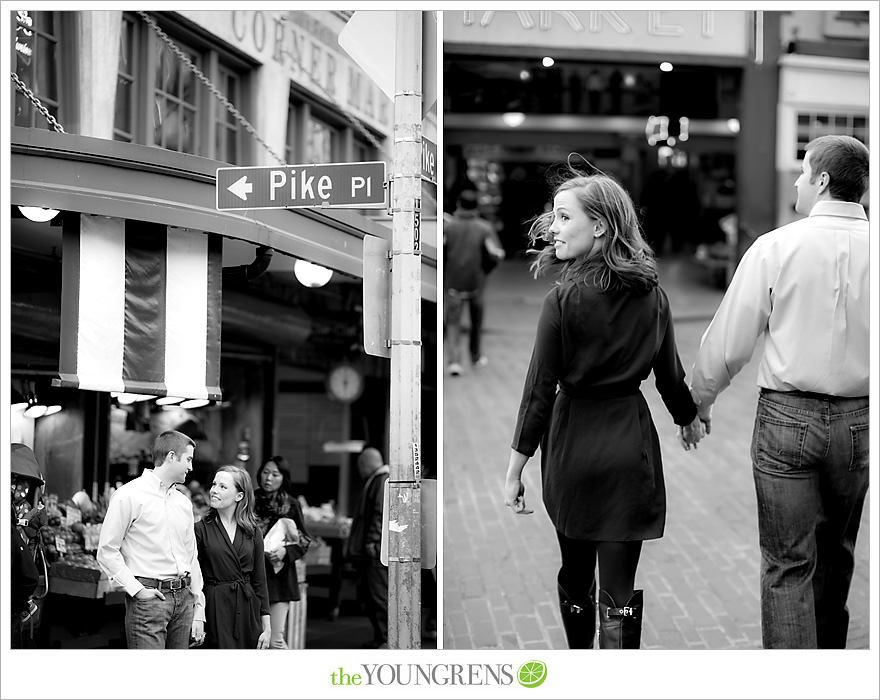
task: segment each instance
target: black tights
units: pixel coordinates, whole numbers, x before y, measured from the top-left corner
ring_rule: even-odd
[[[562,557],[562,565],[560,571],[560,582],[574,603],[585,604],[594,581],[597,558],[601,588],[607,592],[618,606],[625,605],[634,589],[634,582],[642,545],[642,541],[612,542],[601,542],[571,539],[556,531]]]

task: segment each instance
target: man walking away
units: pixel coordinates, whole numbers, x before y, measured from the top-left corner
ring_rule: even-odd
[[[761,572],[762,640],[766,648],[845,648],[849,618],[846,604],[854,567],[854,549],[868,483],[869,367],[869,223],[860,201],[868,187],[869,150],[860,142],[848,136],[828,135],[809,142],[797,182],[797,211],[807,217],[759,237],[744,255],[715,316],[704,335],[694,368],[692,391],[702,420],[709,424],[713,401],[749,360],[759,336],[764,342],[757,382],[760,388],[751,452],[757,498]]]

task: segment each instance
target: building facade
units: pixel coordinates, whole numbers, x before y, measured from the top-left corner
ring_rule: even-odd
[[[393,101],[338,47],[337,38],[351,13],[331,11],[207,10],[171,12],[41,10],[10,12],[11,98],[11,387],[24,396],[54,396],[63,411],[35,419],[13,410],[12,440],[32,445],[49,478],[47,489],[65,499],[81,488],[93,497],[136,474],[149,460],[150,436],[165,428],[179,428],[197,438],[197,477],[203,481],[220,463],[242,463],[253,473],[271,454],[283,454],[291,464],[295,489],[315,506],[331,501],[342,516],[351,512],[350,492],[357,482],[353,451],[366,442],[387,451],[389,363],[364,352],[362,286],[364,241],[369,237],[391,239],[391,218],[387,210],[318,208],[222,211],[216,207],[215,174],[217,167],[385,161],[390,177]],[[202,382],[202,406],[158,405],[163,393],[173,395],[170,357],[200,343],[149,348],[167,362],[151,380],[127,378],[122,389],[62,372],[66,354],[83,363],[65,338],[71,317],[86,323],[88,293],[117,310],[123,375],[130,370],[130,315],[140,313],[117,293],[103,297],[76,275],[101,275],[101,265],[73,265],[96,221],[107,230],[124,231],[125,246],[113,240],[113,254],[130,264],[135,238],[152,251],[160,238],[170,251],[189,239],[207,250],[207,269],[216,275],[223,302],[213,312],[181,286],[162,314],[207,319],[207,354],[218,354],[218,383]],[[436,194],[426,184],[422,217],[423,449],[427,469],[435,468],[436,380]],[[333,272],[325,286],[299,281],[293,267],[303,261]],[[340,393],[329,379],[341,366],[357,389]],[[51,221],[31,221],[19,207],[59,210]],[[182,277],[203,273],[174,257]],[[436,140],[436,116],[425,120],[425,135]],[[82,301],[77,315],[64,307],[74,295]],[[161,320],[156,327],[165,332],[172,322]]]

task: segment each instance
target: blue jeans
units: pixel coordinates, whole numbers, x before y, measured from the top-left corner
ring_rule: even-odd
[[[165,601],[155,597],[142,600],[126,596],[125,630],[129,649],[188,649],[194,613],[195,596],[188,587],[183,589],[163,592]]]
[[[763,644],[765,648],[845,648],[849,617],[846,604],[854,567],[853,553],[868,485],[868,397],[842,398],[796,392],[777,392],[764,389],[759,399],[751,450],[758,509],[759,538],[761,553],[761,604]]]
[[[447,290],[444,299],[444,327],[447,341],[446,346],[448,353],[448,364],[461,362],[460,338],[462,334],[462,318],[465,305],[469,307],[470,325],[469,342],[468,346],[471,360],[475,363],[481,358],[481,339],[484,309],[484,290],[481,288],[470,292],[459,292],[455,290]]]

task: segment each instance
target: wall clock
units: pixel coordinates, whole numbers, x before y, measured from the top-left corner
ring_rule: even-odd
[[[332,399],[345,403],[351,403],[361,396],[364,389],[364,378],[360,371],[350,363],[341,363],[330,369],[326,379],[327,390]]]

